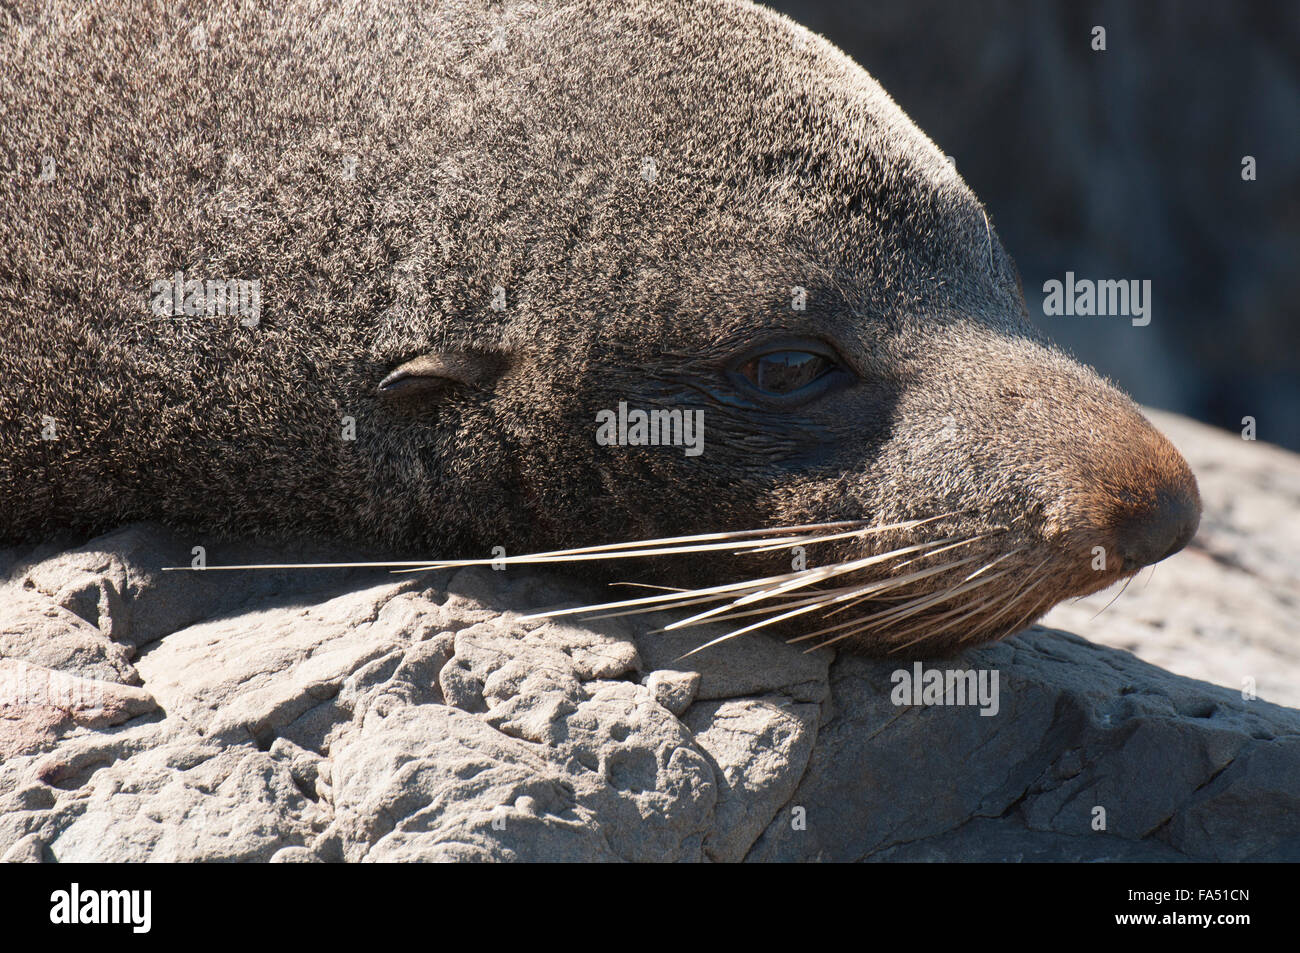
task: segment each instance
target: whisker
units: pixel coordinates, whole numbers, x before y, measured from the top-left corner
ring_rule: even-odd
[[[1041,602],[1035,602],[1030,609],[1017,618],[1016,624],[1009,628],[1007,635],[1013,634],[1022,630],[1029,622],[1033,618],[1042,610]]]
[[[623,617],[652,612],[669,611],[730,597],[726,594],[707,596],[700,598],[689,598],[695,591],[683,589],[668,589],[668,587],[651,587],[666,589],[671,592],[682,595],[682,601],[630,609],[623,611],[586,616],[587,619],[594,620]],[[580,609],[560,610],[554,613],[535,613],[529,616],[521,617],[521,620],[527,620],[546,615],[565,613],[570,614],[584,610]],[[770,611],[771,607],[764,607],[748,613],[741,613],[734,616],[725,616],[720,618],[730,618]],[[798,593],[789,593],[775,598],[784,598],[788,599],[803,598]],[[659,633],[666,630],[660,629],[648,630],[652,633]],[[589,607],[594,610],[600,607]]]
[[[714,549],[729,549],[735,544],[729,541],[786,533],[799,534],[790,541],[799,542],[807,533],[870,524],[865,520],[842,520],[802,526],[770,527],[750,530],[728,531],[649,540],[597,545],[512,557],[488,558],[469,560],[432,560],[408,561],[210,565],[199,569],[193,566],[161,567],[165,571],[195,571],[253,569],[381,568],[410,567],[428,569],[548,560],[587,554],[595,555],[644,547],[675,547],[681,544],[721,541]],[[905,529],[908,524],[896,524]]]
[[[822,599],[809,599],[806,604],[764,619],[728,633],[709,642],[686,654],[683,658],[716,644],[763,627],[777,623],[804,613],[816,610],[841,599],[856,596],[864,590],[857,587],[845,587],[851,591],[830,600]],[[906,579],[888,580],[898,586],[914,580],[949,570],[955,565],[972,560],[965,560],[957,563],[951,563],[910,574],[915,579]],[[756,614],[760,610],[750,613],[744,613],[740,615]],[[669,625],[665,630],[674,627]]]
[[[895,530],[912,528],[956,515],[955,511],[923,519],[871,527],[818,537],[805,541],[805,543],[822,542],[856,537]],[[745,550],[749,553],[758,553],[783,549],[783,545],[764,542],[763,546]]]
[[[947,570],[969,561],[964,560],[959,563],[951,563],[864,586],[852,586],[826,591],[810,597],[803,598],[787,608],[791,610],[770,617],[758,623],[731,632],[700,647],[702,649],[734,637],[793,617],[806,612],[818,610],[846,599],[852,599],[851,606],[872,598],[873,594],[885,587],[898,587]],[[712,621],[726,621],[769,613],[771,609],[766,606],[747,611],[731,613],[714,617]],[[987,566],[965,578],[968,580],[989,567]],[[904,601],[915,597],[899,597],[898,601]],[[829,615],[842,611],[842,607],[832,611]],[[885,611],[882,616],[891,614]]]
[[[973,607],[961,606],[928,620],[917,626],[913,626],[898,632],[890,633],[892,639],[912,633],[923,628],[928,629],[921,636],[891,648],[890,653],[897,652],[949,630],[976,616],[985,609],[1007,600],[1014,592],[989,597]],[[1002,561],[1025,550],[1029,547],[1020,547],[999,557],[967,576],[962,582],[970,581]],[[928,626],[954,615],[959,616],[938,629],[930,630]]]
[[[989,597],[973,607],[960,606],[933,619],[927,620],[919,626],[913,626],[896,633],[890,633],[894,637],[905,635],[959,613],[958,617],[939,629],[928,631],[920,637],[898,646],[890,651],[900,651],[925,639],[948,630],[975,616],[985,609],[1005,602],[1009,603],[1000,611],[1004,612],[1018,601],[1024,593],[1042,581],[1041,579],[1032,585],[1021,589]],[[1028,549],[1028,547],[1021,547],[1002,556],[968,576],[968,581],[995,564],[1010,556]],[[985,621],[985,626],[1000,614],[998,614]],[[1005,575],[1009,570],[997,575]],[[981,631],[978,627],[973,631]]]
[[[988,532],[971,538],[973,540],[987,538],[997,533],[1006,531],[1006,527],[993,527]],[[897,564],[895,568],[900,568],[909,564],[925,558],[933,554],[924,554]]]
[[[768,577],[767,579],[753,580],[725,584],[701,590],[672,591],[661,595],[650,596],[613,602],[536,612],[519,617],[521,622],[535,619],[645,605],[655,605],[656,607],[647,611],[656,611],[685,596],[703,596],[717,594],[717,598],[731,598],[730,594],[740,591],[746,591],[784,577]]]
[[[968,564],[978,558],[973,556],[967,559],[958,560],[884,580],[858,588],[851,594],[856,597],[848,605],[827,613],[827,617],[838,613],[849,607],[860,604],[864,601],[879,599],[873,594],[878,590],[883,591],[904,586],[928,577]],[[916,598],[916,596],[900,596],[894,601],[907,602]]]
[[[798,576],[798,572],[783,575],[723,584],[710,588],[697,590],[669,589],[665,594],[561,609],[544,610],[520,616],[519,621],[531,621],[537,619],[638,606],[647,607],[634,611],[654,612],[710,601],[733,598],[737,593],[745,593]],[[636,614],[633,612],[616,614],[619,615]]]
[[[658,605],[631,608],[610,612],[603,612],[593,615],[583,615],[584,620],[593,621],[616,618],[622,618],[659,612],[670,612],[698,605],[714,602],[727,596],[711,596]],[[562,613],[538,613],[521,617],[521,621],[529,621],[539,618],[548,618]],[[651,632],[659,632],[663,629],[651,630]]]
[[[630,581],[609,582],[609,586],[622,586],[642,588],[666,592],[685,592],[692,591],[684,587],[673,587]]]
[[[640,544],[654,548],[574,553],[559,552],[490,558],[436,561],[425,563],[414,569],[398,569],[393,572],[403,573],[442,569],[497,565],[543,565],[559,563],[638,558],[668,555],[681,555],[693,553],[734,550],[735,542],[721,542],[653,547],[653,542]],[[781,548],[806,541],[803,536],[791,536],[780,539]]]
[[[814,590],[812,595],[808,595],[795,591],[782,593],[771,598],[790,600],[785,603],[784,608],[789,608],[806,605],[829,605],[835,596],[860,592],[859,586],[847,586],[828,590]],[[744,611],[730,612],[726,614],[712,617],[710,621],[715,622],[729,621],[777,611],[771,606],[761,605]],[[655,632],[667,630],[662,629]]]
[[[1014,570],[997,567],[1029,548],[1022,546],[979,564],[985,553],[934,563],[936,557],[1007,531],[1004,525],[964,538],[954,536],[914,543],[813,568],[697,589],[626,581],[611,584],[641,589],[649,594],[593,604],[529,613],[518,618],[527,621],[581,614],[594,620],[647,613],[692,609],[694,613],[653,631],[667,632],[711,622],[750,620],[682,655],[684,659],[733,638],[815,612],[828,619],[866,604],[872,611],[788,640],[792,643],[819,640],[806,651],[824,648],[866,631],[883,630],[896,644],[895,652],[975,620],[973,633],[989,627],[997,619],[1025,604],[1024,597],[1043,580],[1039,579],[1010,594],[993,595],[928,618],[924,615],[934,607],[1002,579]],[[879,525],[866,520],[842,520],[803,525],[705,533],[588,546],[496,558],[315,563],[280,563],[207,566],[204,570],[261,570],[377,568],[403,574],[474,566],[537,565],[724,552],[745,556],[772,553],[797,545],[833,542],[914,529],[955,516],[955,512]],[[968,573],[958,583],[925,593],[919,583],[958,570]],[[884,567],[886,578],[834,584],[871,567]],[[192,566],[162,567],[167,571],[201,571]],[[919,616],[914,623],[899,629],[899,622]]]
[[[997,604],[1006,598],[1007,594],[991,596],[973,607],[962,606],[934,618],[926,620],[919,625],[909,627],[899,632],[890,632],[891,638],[896,638],[907,635],[920,629],[925,629],[925,632],[916,638],[895,646],[890,652],[897,652],[956,627],[988,607]],[[935,623],[955,615],[958,617],[936,629],[929,628]]]
[[[839,564],[700,590],[672,590],[666,594],[528,614],[520,617],[521,621],[581,613],[603,613],[592,618],[605,618],[682,608],[707,602],[731,600],[725,604],[665,626],[660,632],[679,629],[721,616],[729,618],[752,614],[732,612],[746,605],[779,598],[795,598],[794,608],[830,604],[830,600],[858,595],[865,591],[885,591],[938,572],[968,563],[970,559],[874,583],[867,587],[846,587],[820,592],[805,598],[791,591],[908,553],[926,550],[941,551],[952,548],[950,540],[944,539],[920,544]],[[969,543],[980,537],[974,537],[952,545]],[[763,607],[762,612],[773,611]]]
[[[646,557],[726,550],[734,550],[736,539],[784,532],[796,534],[735,549],[735,553],[743,555],[766,552],[833,539],[912,528],[954,514],[941,514],[940,516],[883,525],[870,525],[865,521],[843,521],[804,526],[716,533],[586,547],[510,557],[434,561],[420,565],[424,569],[438,569],[499,564],[531,564]],[[841,526],[857,526],[862,528],[828,536],[809,536],[819,530]]]
[[[838,641],[842,638],[909,616],[931,604],[960,593],[959,589],[963,590],[974,589],[996,579],[998,574],[963,587],[942,590],[938,593],[929,593],[915,597],[899,606],[857,618],[813,632],[804,634],[787,641],[791,644],[809,640],[818,636],[846,629],[852,630],[830,641]],[[975,556],[962,562],[974,561]]]
[[[1093,621],[1117,601],[1120,596],[1122,596],[1136,575],[1130,575],[1126,580],[1124,584],[1112,599],[1100,610],[1088,621]]]
[[[209,565],[201,567],[189,566],[172,566],[160,567],[161,571],[193,571],[198,572],[228,570],[276,570],[299,569],[355,568],[425,567],[427,563],[423,561],[391,561],[387,562],[348,562],[326,563],[289,563],[267,564]]]
[[[1022,604],[1022,600],[1034,589],[1044,581],[1044,577],[1041,577],[1015,591],[1004,607],[984,621],[982,629],[978,628],[971,633],[959,640],[959,644],[969,641],[981,632],[990,629],[993,623],[1018,605]],[[1044,558],[1030,573],[1036,573],[1048,561]]]
[[[964,581],[968,581],[976,577],[1004,560],[1027,550],[1028,546],[1022,546],[1005,553],[969,575]]]
[[[908,617],[955,596],[961,595],[992,582],[1011,571],[1004,570],[1000,573],[949,589],[890,611],[876,621],[833,637],[817,645],[816,648],[823,648],[849,637],[894,621]]]
[[[970,575],[964,581],[971,579],[1006,558],[1024,550],[1028,547],[1020,547],[994,560]],[[871,595],[866,595],[827,613],[827,617],[840,613],[849,609],[872,597]],[[984,537],[972,537],[972,538],[935,551],[931,553],[925,554],[925,558],[931,556]],[[917,560],[911,559],[899,564],[894,568],[899,568]],[[945,568],[952,568],[953,564],[946,564]],[[900,597],[904,599],[913,597]]]
[[[935,547],[950,540],[940,540],[930,543],[917,544],[885,553],[824,567],[787,574],[786,580],[772,589],[753,593],[739,598],[730,606],[716,608],[673,624],[670,628],[680,628],[695,624],[716,614],[754,602],[791,589],[799,588],[883,562],[896,556]]]

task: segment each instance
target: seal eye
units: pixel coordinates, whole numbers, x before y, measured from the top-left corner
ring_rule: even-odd
[[[835,363],[823,355],[802,351],[777,351],[758,356],[739,366],[736,371],[750,384],[762,393],[773,396],[789,396],[809,386],[835,369]]]

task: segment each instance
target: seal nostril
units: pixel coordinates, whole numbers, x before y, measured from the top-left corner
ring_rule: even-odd
[[[1160,555],[1156,561],[1163,560],[1183,549],[1192,539],[1199,524],[1200,509],[1198,504],[1185,516],[1181,530],[1164,553]]]
[[[1199,524],[1200,504],[1197,495],[1180,490],[1160,490],[1150,508],[1129,518],[1117,534],[1125,569],[1137,569],[1160,561],[1182,550],[1192,538]]]

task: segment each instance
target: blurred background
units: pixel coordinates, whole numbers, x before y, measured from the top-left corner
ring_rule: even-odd
[[[1031,318],[1056,342],[1116,381],[1140,401],[1240,433],[1244,416],[1257,418],[1257,438],[1300,451],[1300,3],[1175,0],[1084,3],[1050,0],[768,0],[769,4],[840,46],[868,70],[926,133],[946,152],[987,207],[1004,243],[1020,267]],[[1079,278],[1152,280],[1152,323],[1141,328],[1120,317],[1047,317],[1042,314],[1043,283],[1071,271]],[[1242,181],[1243,156],[1256,158],[1256,181]],[[1093,27],[1105,27],[1106,51],[1092,51]]]

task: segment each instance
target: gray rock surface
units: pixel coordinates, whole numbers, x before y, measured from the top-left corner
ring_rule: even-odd
[[[1206,445],[1211,467],[1175,426],[1169,427],[1202,475],[1208,510],[1199,550],[1161,566],[1156,578],[1171,585],[1168,604],[1121,599],[1098,620],[1118,640],[1152,628],[1135,646],[1182,653],[1231,689],[1191,680],[1077,636],[1040,627],[933,667],[989,670],[1000,678],[996,715],[971,706],[895,705],[892,675],[903,663],[803,652],[772,637],[753,636],[681,658],[719,630],[655,633],[664,618],[521,620],[525,611],[602,596],[579,580],[534,571],[473,569],[405,575],[353,570],[163,573],[162,565],[189,565],[191,543],[153,525],[133,525],[75,548],[0,552],[0,859],[11,861],[242,860],[289,862],[432,860],[1221,860],[1300,859],[1300,713],[1240,692],[1239,670],[1255,672],[1263,696],[1295,686],[1294,616],[1283,611],[1295,588],[1295,458],[1256,446]],[[212,564],[261,560],[268,551],[230,545],[209,550]],[[1258,653],[1234,668],[1233,653],[1246,645]],[[1273,608],[1257,619],[1246,610],[1268,598]],[[279,559],[321,558],[322,553],[277,553]]]

